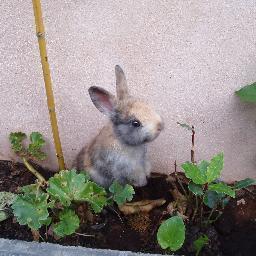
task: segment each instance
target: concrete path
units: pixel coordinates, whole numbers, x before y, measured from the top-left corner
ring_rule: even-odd
[[[156,254],[152,254],[134,253],[126,251],[116,251],[112,250],[94,249],[81,247],[67,246],[63,246],[55,244],[47,243],[28,242],[16,240],[0,239],[0,256],[59,256],[71,256],[69,255],[76,256],[147,256],[145,255],[157,256]]]

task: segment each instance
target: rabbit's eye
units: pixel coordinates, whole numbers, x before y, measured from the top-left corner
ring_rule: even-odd
[[[132,122],[132,126],[135,127],[140,127],[141,125],[141,123],[137,120],[133,120]]]

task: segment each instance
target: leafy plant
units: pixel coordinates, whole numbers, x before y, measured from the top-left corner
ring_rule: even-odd
[[[46,154],[42,151],[42,147],[44,146],[45,142],[42,135],[38,132],[32,132],[29,137],[30,138],[30,142],[28,146],[29,147],[25,147],[23,142],[27,137],[26,133],[20,132],[13,132],[15,133],[10,133],[9,138],[10,143],[12,148],[16,154],[22,157],[26,157],[28,159],[44,160],[46,158]]]
[[[255,103],[256,101],[256,81],[255,83],[248,85],[235,92],[236,94],[237,95],[238,95],[241,100],[242,101],[247,102],[251,102]]]
[[[15,133],[10,133],[9,138],[10,144],[11,142],[11,147],[16,154],[20,157],[22,158],[24,164],[31,173],[36,176],[38,180],[41,184],[45,184],[45,180],[43,176],[29,163],[29,160],[43,160],[46,158],[46,154],[42,151],[42,147],[44,146],[45,142],[42,135],[38,132],[32,132],[29,137],[30,137],[30,142],[27,148],[24,144],[23,142],[27,137],[26,133],[20,132],[13,132]]]
[[[78,216],[75,211],[76,205],[83,202],[88,203],[94,213],[100,213],[106,205],[115,202],[120,206],[127,201],[131,201],[134,194],[134,190],[132,186],[128,185],[123,186],[116,181],[112,185],[109,190],[110,194],[102,187],[90,180],[89,175],[84,172],[78,173],[75,169],[69,170],[63,170],[56,174],[47,181],[28,161],[31,159],[43,160],[47,156],[41,149],[45,142],[41,134],[33,131],[30,135],[30,143],[27,148],[23,144],[23,140],[28,137],[24,133],[18,132],[16,133],[11,133],[9,137],[14,152],[21,157],[28,170],[38,178],[35,184],[31,184],[20,188],[20,193],[16,195],[6,192],[0,194],[0,218],[4,218],[2,211],[5,206],[11,206],[12,211],[20,225],[27,225],[33,232],[38,230],[43,226],[47,226],[52,225],[52,229],[56,236],[63,237],[72,234],[79,228],[80,221]]]
[[[209,239],[207,235],[201,235],[198,239],[193,242],[194,248],[196,251],[196,256],[198,256],[205,245],[207,245],[209,241]]]
[[[211,208],[216,208],[219,204],[224,202],[229,197],[235,198],[235,191],[246,187],[251,185],[256,184],[256,180],[248,178],[244,180],[237,182],[232,187],[223,182],[219,182],[219,178],[223,167],[224,157],[223,153],[220,153],[212,158],[210,162],[204,160],[197,164],[187,162],[181,165],[185,173],[185,176],[191,180],[188,186],[189,191],[190,191],[198,198],[203,201],[205,205]]]
[[[183,221],[181,217],[177,216],[174,216],[164,221],[160,226],[157,233],[157,238],[158,242],[162,249],[170,249],[171,251],[175,251],[181,248],[184,242],[185,238],[185,226]]]
[[[53,223],[53,230],[55,234],[61,237],[72,234],[79,226],[79,218],[72,209],[78,203],[87,202],[95,213],[99,213],[107,204],[107,193],[104,188],[89,180],[88,174],[78,173],[73,169],[71,170],[63,170],[56,174],[48,180],[46,189],[38,184],[32,184],[21,188],[22,193],[17,195],[11,206],[14,214],[21,225],[27,225],[33,230],[37,230],[44,226],[52,223],[52,215],[60,221]],[[119,189],[110,191],[113,193],[108,197],[121,204],[124,204],[128,198],[128,200],[132,200],[133,194],[129,192],[134,190],[130,185],[123,188],[119,183],[115,182],[113,187],[118,187]],[[58,209],[63,209],[62,211],[58,211]]]
[[[188,190],[194,195],[196,203],[190,203],[194,209],[194,219],[197,214],[200,206],[200,222],[202,222],[203,214],[203,204],[208,207],[212,209],[210,212],[208,217],[206,217],[206,224],[210,224],[213,220],[211,218],[214,212],[220,212],[217,208],[223,209],[227,203],[230,197],[235,198],[235,192],[237,189],[245,187],[254,184],[255,180],[251,179],[247,179],[236,183],[234,186],[230,186],[223,182],[219,182],[220,175],[223,168],[224,158],[223,152],[216,155],[208,162],[204,160],[199,163],[199,164],[187,162],[182,165],[185,175],[190,181],[188,186]]]
[[[190,222],[199,221],[201,226],[203,223],[207,225],[215,221],[221,214],[223,209],[229,201],[230,197],[235,198],[236,191],[251,185],[256,184],[256,180],[248,178],[237,182],[232,186],[220,181],[220,177],[224,164],[224,154],[220,153],[212,157],[210,161],[203,160],[197,164],[195,160],[195,127],[182,123],[177,123],[182,127],[192,132],[191,162],[184,162],[181,166],[188,180],[187,188],[185,188],[176,172],[176,160],[175,163],[175,173],[176,180],[182,190],[183,194],[179,193],[177,185],[172,196],[180,198],[184,197],[184,200],[176,200],[170,204],[170,214],[176,213],[185,218],[187,218],[184,214],[192,209]],[[181,217],[175,216],[162,223],[159,228],[157,235],[158,242],[163,249],[169,248],[174,251],[180,248],[184,242],[185,232],[185,227]],[[207,244],[209,240],[207,236],[201,236],[193,243],[196,251],[196,255],[198,255],[203,247]],[[210,211],[204,212],[204,208],[210,208]]]

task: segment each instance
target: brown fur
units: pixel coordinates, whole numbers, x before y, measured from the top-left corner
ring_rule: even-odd
[[[77,158],[77,166],[84,170],[88,171],[92,179],[103,186],[108,187],[115,179],[122,183],[129,183],[138,186],[142,186],[146,184],[150,171],[150,165],[146,155],[146,143],[155,139],[163,128],[163,123],[161,117],[148,105],[139,100],[133,98],[129,95],[125,77],[121,68],[116,65],[117,99],[112,95],[100,87],[90,87],[89,92],[93,102],[98,109],[109,117],[111,121],[101,129],[99,133],[91,142],[88,146],[82,149]],[[133,119],[140,123],[140,127],[136,127],[132,125]]]

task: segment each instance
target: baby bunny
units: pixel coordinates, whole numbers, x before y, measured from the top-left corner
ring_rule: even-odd
[[[81,150],[76,160],[78,169],[87,171],[92,179],[97,183],[105,187],[109,187],[115,179],[122,184],[130,184],[136,186],[144,186],[147,182],[147,178],[150,174],[150,163],[146,156],[146,149],[147,143],[154,140],[160,133],[163,128],[163,122],[160,116],[148,105],[140,100],[134,98],[129,95],[125,74],[119,65],[115,66],[116,84],[116,89],[117,97],[102,88],[94,86],[89,88],[89,94],[93,102],[97,109],[108,117],[110,121],[102,128],[97,136],[93,139],[89,145]]]

